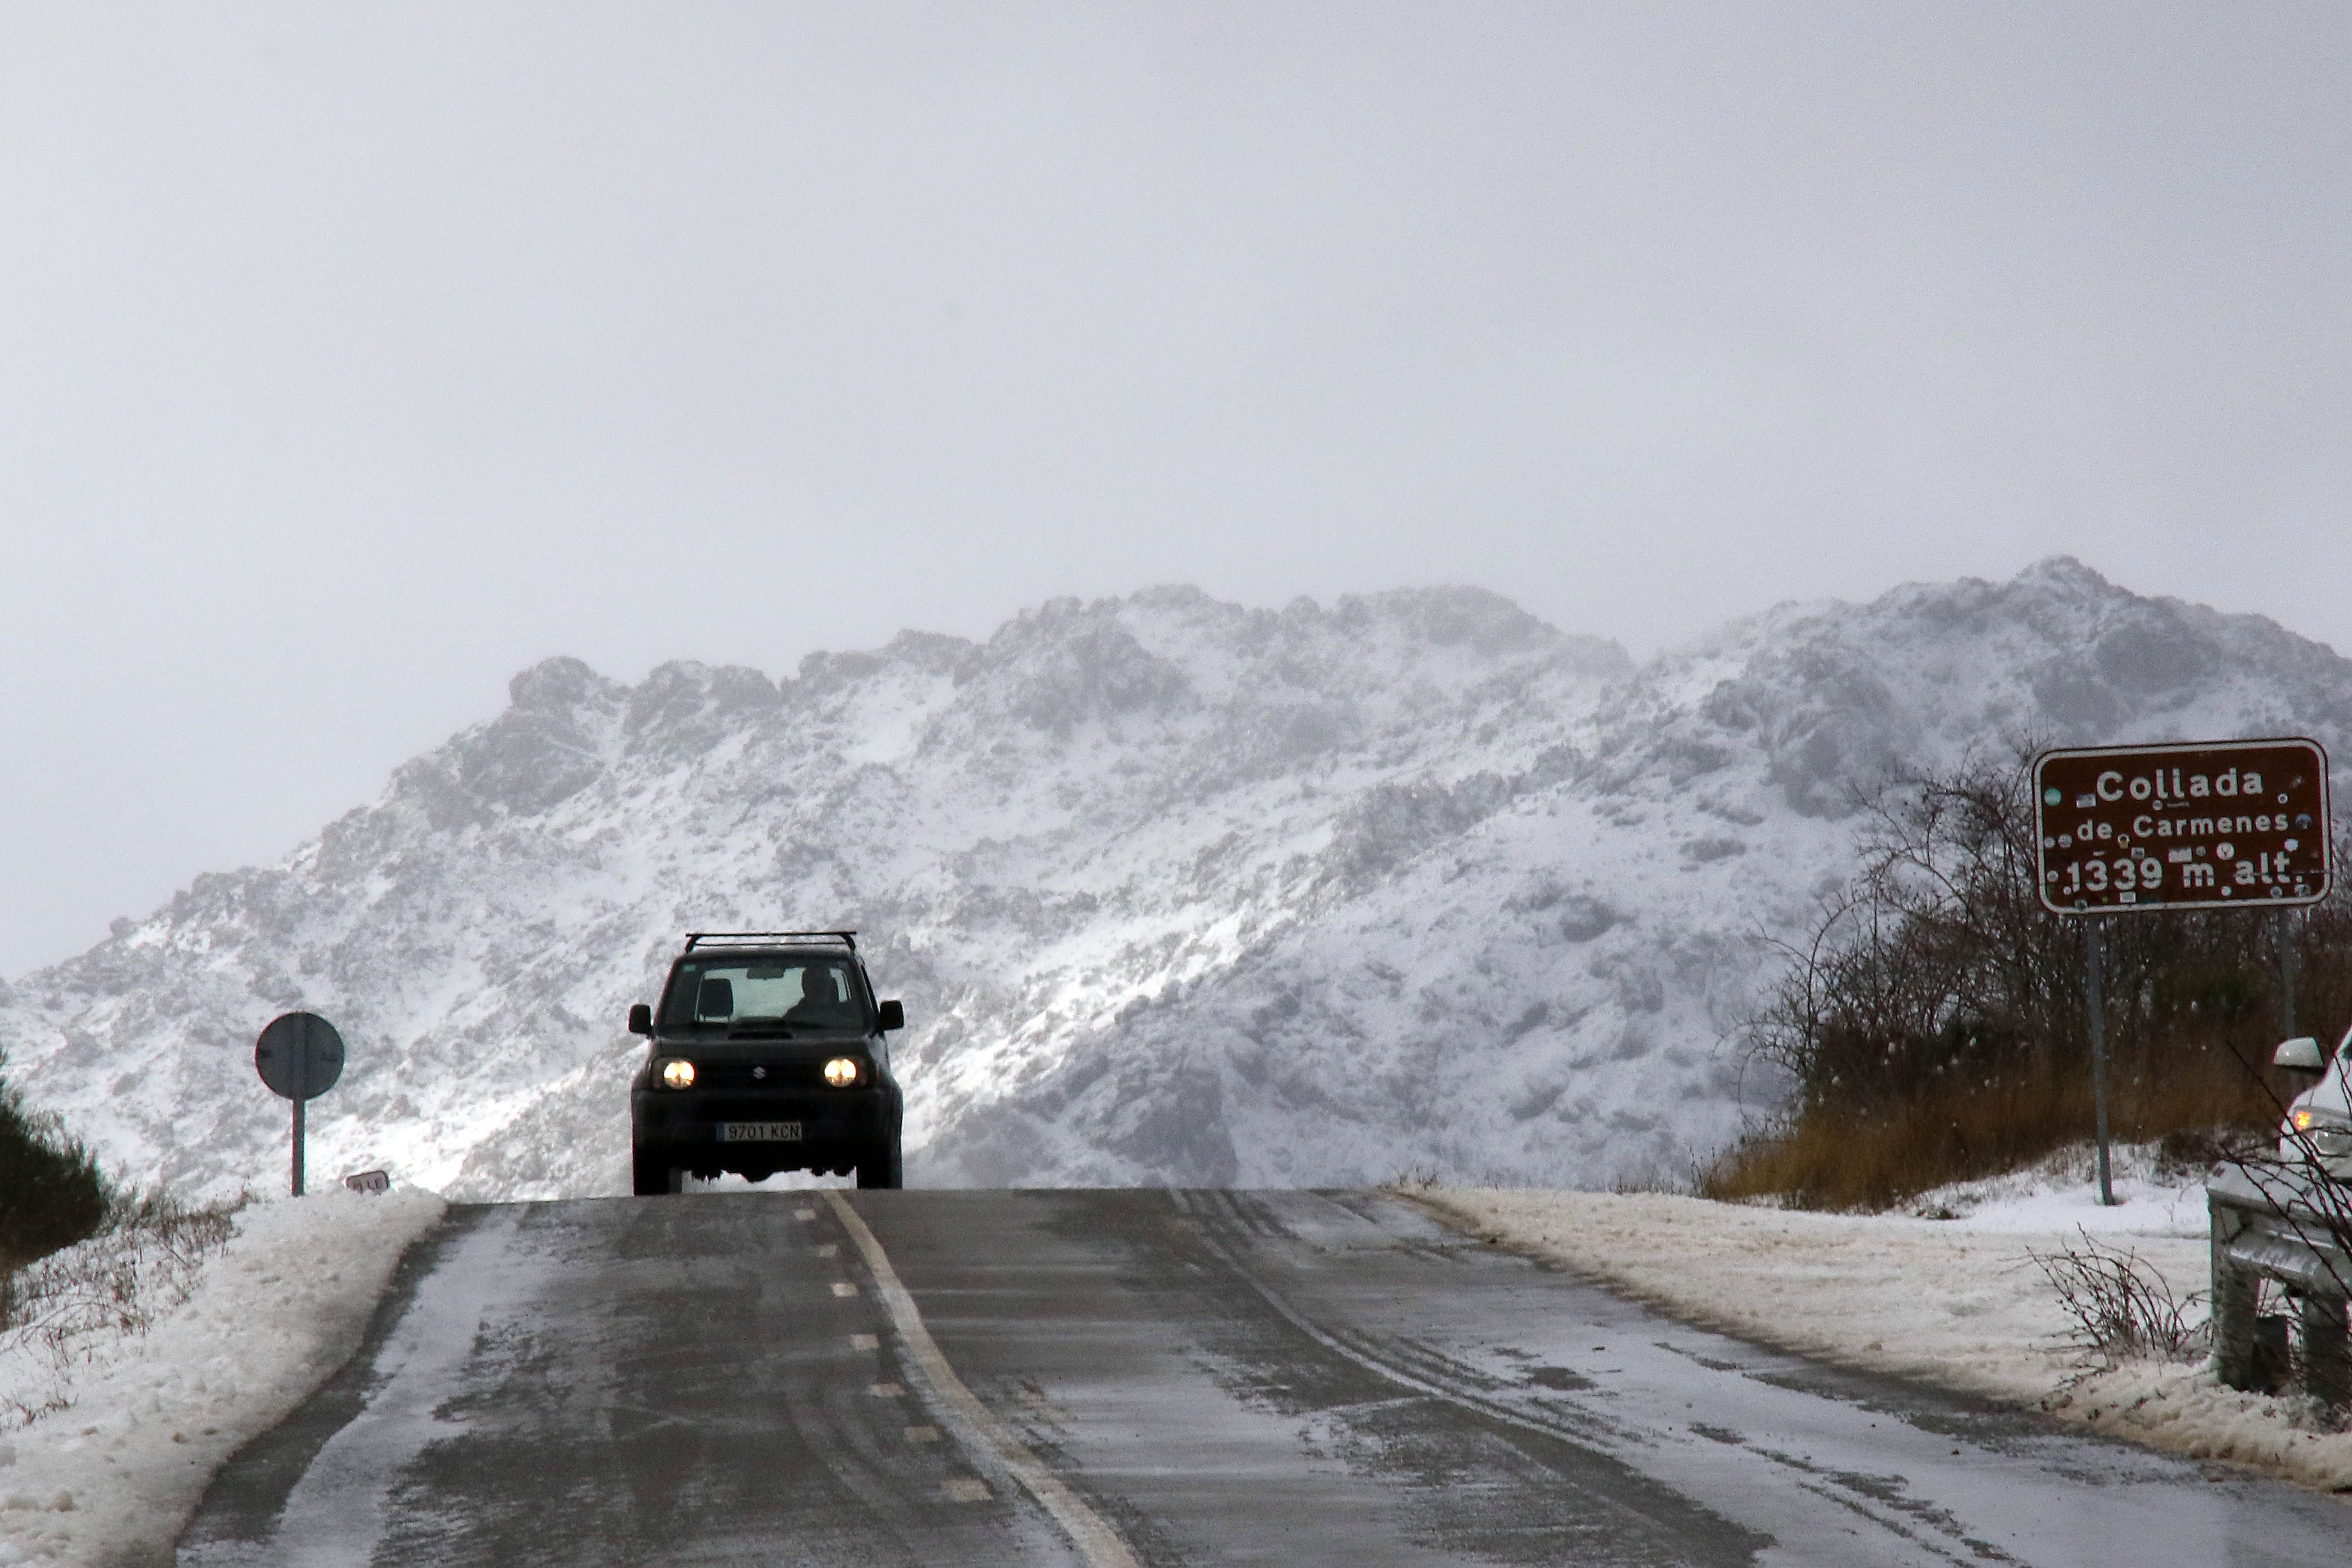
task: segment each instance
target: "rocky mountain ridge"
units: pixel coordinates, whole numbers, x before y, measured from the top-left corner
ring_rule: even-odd
[[[2058,559],[2001,582],[1904,586],[1867,605],[1782,605],[1637,667],[1612,643],[1559,633],[1487,592],[1428,588],[1258,611],[1178,587],[1025,611],[982,643],[909,632],[876,651],[811,656],[792,678],[677,662],[628,687],[561,658],[516,676],[508,710],[398,769],[381,800],[341,817],[279,866],[202,877],[162,910],[0,994],[10,1075],[116,1163],[198,1191],[269,1184],[283,1163],[284,1110],[253,1079],[252,1035],[275,1012],[305,1005],[337,1020],[354,1047],[345,1082],[311,1110],[314,1169],[373,1165],[468,1198],[624,1191],[628,1003],[649,998],[685,930],[848,924],[865,931],[877,982],[907,1000],[909,1177],[919,1183],[1360,1184],[1422,1168],[1454,1177],[1586,1186],[1685,1165],[1723,1143],[1773,1086],[1745,1081],[1732,1040],[1782,934],[1848,871],[1855,791],[2021,733],[2067,742],[2296,732],[2338,746],[2352,728],[2352,665],[2263,619],[2136,595]]]

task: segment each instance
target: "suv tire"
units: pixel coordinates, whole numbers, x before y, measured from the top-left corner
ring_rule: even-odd
[[[856,1186],[861,1189],[900,1189],[904,1186],[902,1149],[899,1139],[893,1137],[867,1146],[858,1160],[856,1168]]]
[[[682,1190],[681,1171],[639,1148],[633,1148],[633,1189],[635,1195],[656,1195],[677,1194]]]

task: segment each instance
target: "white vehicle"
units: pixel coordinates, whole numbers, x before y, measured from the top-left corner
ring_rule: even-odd
[[[2323,1058],[2316,1039],[2306,1036],[2284,1042],[2274,1053],[2273,1065],[2311,1084],[2292,1099],[2280,1131],[2279,1152],[2283,1160],[2312,1160],[2331,1176],[2352,1181],[2352,1081],[2347,1081],[2347,1068],[2352,1068],[2352,1029],[2330,1060]]]

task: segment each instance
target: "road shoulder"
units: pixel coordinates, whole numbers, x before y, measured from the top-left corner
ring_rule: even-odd
[[[2221,1389],[2207,1366],[2147,1361],[2091,1373],[2064,1337],[2071,1325],[2030,1256],[2082,1244],[2066,1232],[1998,1232],[1897,1215],[1831,1215],[1771,1209],[1664,1194],[1623,1194],[1507,1189],[1415,1188],[1396,1194],[1477,1238],[1583,1272],[1683,1321],[1806,1356],[1988,1397],[2196,1458],[2238,1463],[2325,1491],[2352,1487],[2352,1434],[2322,1430],[2305,1402]],[[2180,1293],[2203,1289],[2208,1248],[2201,1237],[2133,1235],[2127,1243]]]

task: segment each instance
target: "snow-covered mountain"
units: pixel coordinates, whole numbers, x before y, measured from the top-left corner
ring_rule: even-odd
[[[380,802],[344,816],[280,866],[208,876],[97,948],[0,992],[0,1036],[15,1079],[114,1163],[201,1191],[280,1179],[286,1111],[253,1075],[252,1037],[274,1013],[305,1005],[339,1022],[353,1051],[342,1085],[311,1107],[311,1163],[322,1174],[376,1164],[459,1196],[537,1196],[624,1190],[629,1003],[649,999],[686,930],[850,925],[862,930],[878,985],[906,999],[910,1180],[919,1184],[1359,1184],[1423,1167],[1454,1177],[1588,1186],[1685,1163],[1722,1144],[1759,1094],[1727,1046],[1770,962],[1761,936],[1793,929],[1851,864],[1853,788],[2028,730],[2064,742],[2301,732],[2340,749],[2352,732],[2352,663],[2263,619],[2131,595],[2070,560],[2051,560],[2008,582],[1905,586],[1868,605],[1784,605],[1638,668],[1614,644],[1559,633],[1481,590],[1430,589],[1251,611],[1179,587],[1027,611],[982,643],[909,632],[876,652],[811,656],[793,679],[678,662],[628,688],[561,658],[518,675],[508,711],[400,768]]]

